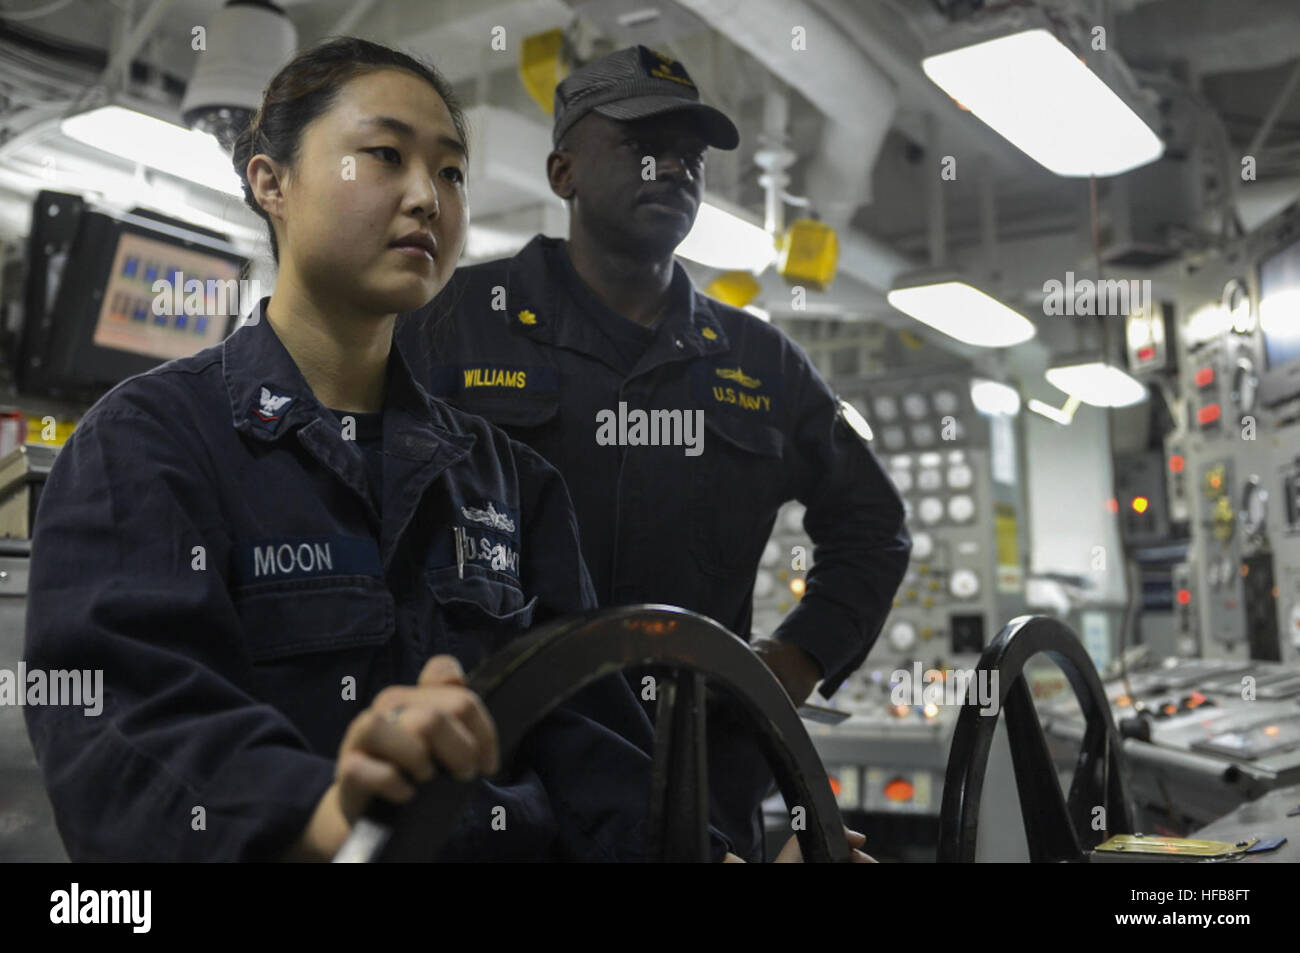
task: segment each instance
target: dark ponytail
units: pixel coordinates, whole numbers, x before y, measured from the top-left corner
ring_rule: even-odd
[[[468,131],[463,111],[450,84],[436,69],[404,53],[360,38],[342,37],[325,42],[299,53],[274,76],[264,91],[262,103],[249,125],[236,137],[232,152],[232,163],[242,185],[245,204],[266,222],[273,259],[279,265],[278,248],[270,216],[256,201],[246,176],[247,165],[254,154],[264,154],[291,169],[295,163],[304,129],[333,105],[343,86],[352,79],[377,70],[393,68],[405,70],[427,81],[444,100],[461,141],[468,147]]]

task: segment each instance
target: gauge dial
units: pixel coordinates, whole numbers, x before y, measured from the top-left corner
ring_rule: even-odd
[[[912,623],[905,621],[899,621],[891,626],[888,636],[891,646],[898,651],[908,651],[913,647],[916,641],[916,629]]]
[[[1226,541],[1232,538],[1236,516],[1228,496],[1222,496],[1216,501],[1212,512],[1213,532],[1215,538],[1221,541]]]
[[[947,474],[947,480],[950,487],[954,489],[967,489],[973,484],[973,471],[970,466],[963,463],[959,463],[950,467]]]
[[[913,477],[910,469],[897,468],[891,471],[891,477],[899,492],[904,494],[911,491],[913,484]]]
[[[882,422],[890,422],[896,419],[898,415],[898,407],[896,399],[892,396],[882,396],[876,398],[874,402],[875,413],[878,419]]]
[[[902,404],[904,413],[910,418],[914,420],[918,420],[924,418],[928,412],[928,404],[924,395],[916,393],[906,395],[903,399]]]
[[[948,505],[948,515],[955,522],[965,522],[971,519],[975,512],[975,505],[973,500],[969,495],[961,494],[951,498]]]
[[[1243,531],[1249,537],[1259,537],[1265,528],[1268,514],[1268,492],[1263,487],[1258,476],[1251,476],[1244,487],[1240,519]]]
[[[958,569],[953,572],[949,581],[949,591],[955,598],[964,599],[976,598],[980,590],[979,576],[971,569]]]
[[[912,426],[910,432],[912,441],[918,446],[929,446],[933,444],[936,438],[934,428],[927,424],[918,424]]]
[[[947,415],[955,413],[959,408],[959,401],[956,395],[950,390],[940,390],[933,395],[933,404],[936,412],[941,415]]]
[[[888,427],[883,430],[881,439],[885,447],[890,450],[898,450],[904,447],[906,442],[905,434],[902,428],[898,427]]]
[[[1253,361],[1248,357],[1243,356],[1237,360],[1232,383],[1233,400],[1240,414],[1245,415],[1253,413],[1257,404],[1259,380],[1255,370]]]
[[[941,500],[935,497],[927,497],[920,500],[918,511],[921,521],[927,525],[933,525],[942,519],[944,511],[944,506]]]
[[[938,469],[924,469],[918,474],[917,485],[921,491],[932,492],[941,489],[942,485],[942,477]]]
[[[912,539],[912,550],[911,554],[913,559],[928,559],[933,552],[934,548],[932,535],[923,531],[913,534]]]

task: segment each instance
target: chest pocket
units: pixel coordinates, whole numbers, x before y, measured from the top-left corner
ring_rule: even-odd
[[[248,653],[252,663],[252,685],[255,696],[285,713],[321,754],[335,755],[347,724],[368,703],[368,693],[392,681],[393,662],[386,648],[395,630],[394,599],[379,579],[364,575],[266,583],[239,588],[232,596],[243,627]],[[356,689],[352,697],[345,697],[345,678],[353,678]]]
[[[690,549],[703,572],[727,577],[753,576],[767,538],[767,525],[783,499],[783,433],[759,421],[741,419],[705,411],[705,442],[702,454],[696,460],[692,479]]]
[[[434,647],[435,653],[449,652],[457,657],[465,671],[469,672],[497,650],[532,627],[538,597],[526,599],[522,590],[515,585],[484,573],[478,567],[466,566],[464,578],[459,577],[456,566],[427,570],[425,580],[441,618],[444,643]]]
[[[559,397],[557,393],[537,394],[484,393],[468,391],[454,396],[451,400],[459,408],[482,417],[503,428],[541,428],[555,420],[559,409]]]

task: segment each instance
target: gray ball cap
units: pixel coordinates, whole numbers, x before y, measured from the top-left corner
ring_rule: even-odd
[[[701,103],[698,89],[681,63],[642,45],[616,51],[581,67],[559,83],[555,90],[554,107],[553,145],[557,145],[565,133],[590,110],[619,121],[635,120],[672,112],[690,112],[698,118],[708,145],[727,150],[735,149],[739,143],[739,133],[733,122],[718,109]]]

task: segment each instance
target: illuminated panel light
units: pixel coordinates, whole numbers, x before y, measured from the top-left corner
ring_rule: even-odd
[[[1149,501],[1147,498],[1138,496],[1132,500],[1132,509],[1139,514],[1144,514],[1147,510],[1149,506]]]
[[[1172,473],[1182,473],[1185,468],[1185,458],[1181,455],[1174,454],[1169,460],[1169,468]]]
[[[914,788],[912,784],[903,778],[895,778],[884,786],[883,792],[886,799],[898,803],[903,803],[911,800],[914,795]]]
[[[1204,426],[1219,420],[1221,415],[1221,407],[1217,404],[1210,404],[1198,409],[1197,414],[1198,423]]]
[[[1110,514],[1118,514],[1118,501],[1114,498],[1109,498],[1107,501],[1107,509]]]
[[[116,106],[106,106],[62,120],[60,127],[62,134],[78,141],[129,160],[234,196],[242,196],[240,180],[233,170],[230,159],[213,136],[173,124],[136,111]]]
[[[1148,394],[1144,386],[1120,369],[1100,361],[1048,369],[1045,376],[1049,383],[1083,402],[1095,407],[1122,407],[1134,405],[1146,399]]]
[[[805,580],[800,577],[796,577],[790,580],[789,587],[792,593],[798,597],[802,597],[805,591]]]
[[[1189,316],[1185,331],[1188,347],[1194,347],[1219,337],[1226,332],[1231,325],[1231,318],[1227,310],[1217,303],[1212,303],[1199,308]]]
[[[1007,347],[1022,343],[1034,337],[1037,329],[1027,318],[971,285],[956,280],[891,290],[887,296],[887,303],[922,323],[969,345],[985,347]]]
[[[1296,336],[1296,308],[1300,307],[1300,289],[1286,289],[1282,291],[1272,292],[1266,297],[1261,299],[1259,309],[1259,324],[1264,335],[1268,338],[1279,340],[1294,340]]]
[[[1197,370],[1194,380],[1197,387],[1202,388],[1206,387],[1213,383],[1215,375],[1214,367],[1204,367]]]
[[[1191,601],[1191,594],[1189,590],[1185,589],[1180,589],[1177,594],[1176,598],[1180,605],[1188,605]]]
[[[1072,421],[1072,414],[1067,414],[1064,410],[1057,408],[1037,399],[1030,399],[1027,403],[1027,408],[1031,411],[1039,414],[1061,425],[1069,425]]]
[[[692,229],[676,250],[676,254],[704,265],[725,270],[746,270],[757,273],[768,267],[777,258],[773,238],[764,229],[707,201],[701,203]]]
[[[977,411],[988,416],[998,415],[1015,416],[1020,410],[1020,397],[1015,389],[1005,384],[989,380],[972,380],[970,390],[972,402]]]
[[[921,62],[926,75],[965,108],[1050,171],[1063,176],[1116,175],[1159,159],[1164,149],[1158,135],[1097,76],[1079,58],[1044,29],[1032,29],[928,57]],[[1079,135],[1083,129],[1106,130],[1105,135]]]

